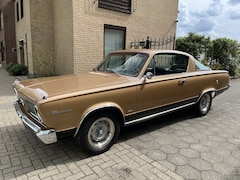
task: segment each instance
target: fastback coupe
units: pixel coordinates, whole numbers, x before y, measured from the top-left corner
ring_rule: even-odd
[[[102,153],[108,150],[118,138],[119,133],[121,128],[135,123],[144,121],[184,108],[189,107],[200,116],[206,115],[210,109],[212,103],[212,99],[229,88],[229,75],[227,71],[221,70],[212,70],[202,64],[187,53],[173,50],[123,50],[110,53],[92,72],[52,77],[32,79],[21,81],[15,81],[13,85],[17,98],[14,104],[17,113],[26,127],[30,128],[43,143],[48,144],[55,143],[60,138],[67,135],[72,135],[85,152],[93,155]]]

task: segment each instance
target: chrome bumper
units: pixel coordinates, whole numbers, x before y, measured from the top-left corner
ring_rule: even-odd
[[[44,130],[43,130],[36,124],[27,117],[22,111],[18,102],[16,100],[14,103],[13,101],[13,106],[14,106],[16,111],[18,115],[21,119],[25,126],[31,130],[43,143],[47,144],[51,144],[57,142],[57,137],[56,133],[54,129]]]

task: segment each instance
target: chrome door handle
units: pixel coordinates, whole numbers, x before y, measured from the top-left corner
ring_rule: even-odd
[[[178,85],[182,86],[183,85],[184,85],[186,81],[185,77],[184,79],[179,80]]]

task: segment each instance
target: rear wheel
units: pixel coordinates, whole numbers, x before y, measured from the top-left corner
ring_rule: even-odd
[[[194,109],[197,114],[197,115],[202,116],[206,115],[209,111],[211,107],[212,101],[212,97],[210,93],[205,93],[205,95],[204,93],[198,102],[194,107]]]
[[[117,141],[120,130],[120,126],[115,116],[111,114],[106,114],[100,113],[89,117],[83,125],[78,134],[77,139],[78,142],[82,148],[84,152],[88,153],[89,154],[94,155],[102,153],[106,151]]]

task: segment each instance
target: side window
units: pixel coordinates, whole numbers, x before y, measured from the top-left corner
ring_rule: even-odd
[[[147,69],[147,72],[152,72],[154,76],[169,74],[178,73],[182,73],[187,71],[188,64],[189,58],[190,57],[179,54],[156,54],[151,61]]]

